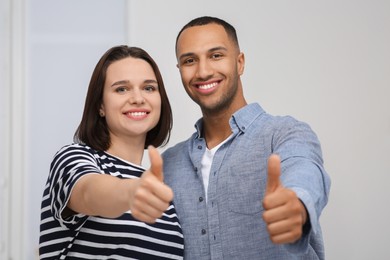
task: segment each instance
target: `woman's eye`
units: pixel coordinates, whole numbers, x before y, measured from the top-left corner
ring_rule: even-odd
[[[158,89],[156,88],[158,87],[151,85],[147,85],[149,86],[145,86],[144,89],[145,90],[148,92],[152,92]]]
[[[127,91],[128,90],[124,87],[118,87],[114,90],[118,93],[123,93]]]

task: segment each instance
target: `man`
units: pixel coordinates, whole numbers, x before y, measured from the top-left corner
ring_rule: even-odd
[[[324,259],[324,250],[320,226],[318,220],[322,210],[327,203],[330,186],[330,179],[324,169],[319,141],[309,126],[290,117],[277,117],[269,115],[257,104],[247,104],[243,94],[243,89],[240,77],[243,73],[245,61],[244,55],[240,50],[235,30],[231,25],[222,20],[212,17],[200,17],[189,22],[179,33],[176,40],[176,54],[183,85],[190,98],[200,106],[203,116],[196,124],[196,132],[187,140],[169,149],[163,154],[165,181],[173,189],[175,196],[174,201],[182,227],[185,243],[185,259]]]

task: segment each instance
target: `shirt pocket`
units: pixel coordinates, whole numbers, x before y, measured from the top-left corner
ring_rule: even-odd
[[[253,167],[253,162],[246,165],[241,165],[241,167],[230,167],[227,184],[228,197],[229,211],[241,214],[249,215],[256,214],[263,211],[262,201],[263,199],[266,182],[266,177],[259,167]]]

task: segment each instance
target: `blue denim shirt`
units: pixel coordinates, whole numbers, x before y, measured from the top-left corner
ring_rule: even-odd
[[[324,249],[319,219],[321,212],[327,203],[330,186],[330,178],[324,170],[320,144],[315,134],[308,125],[288,116],[278,117],[267,114],[257,103],[246,106],[235,113],[229,121],[234,136],[218,149],[213,160],[210,173],[208,191],[204,190],[201,172],[201,160],[206,148],[205,139],[201,136],[202,124],[201,118],[196,124],[197,131],[188,139],[163,152],[165,181],[174,191],[174,201],[179,219],[182,226],[185,244],[185,259],[314,259],[324,259]],[[294,190],[305,205],[309,215],[310,222],[301,239],[294,244],[276,245],[271,242],[262,217],[263,209],[262,204],[267,178],[267,159],[273,153],[279,154],[282,161],[282,170],[281,181],[285,187]],[[208,201],[205,200],[205,192],[208,192]]]

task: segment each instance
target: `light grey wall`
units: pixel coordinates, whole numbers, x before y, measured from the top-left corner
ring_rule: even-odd
[[[9,27],[9,7],[7,1],[0,1],[0,15],[1,19],[0,28],[0,96],[0,260],[6,253],[5,242],[6,238],[4,234],[6,234],[6,222],[8,221],[6,215],[2,212],[6,212],[8,206],[7,199],[7,194],[5,186],[7,175],[7,146],[8,127],[9,101],[8,103],[9,95],[8,90],[6,87],[9,81],[8,73],[9,59],[9,55],[7,51],[9,46],[8,41],[1,39],[7,39],[9,36],[8,25]]]
[[[192,125],[197,116],[197,109],[186,95],[181,85],[174,57],[174,40],[181,26],[192,18],[199,15],[214,15],[222,17],[236,26],[242,50],[246,55],[246,70],[243,77],[244,89],[248,101],[258,102],[269,112],[275,114],[289,114],[309,123],[317,133],[322,143],[326,167],[333,181],[329,203],[320,220],[323,228],[327,259],[389,259],[388,241],[390,212],[387,201],[390,197],[389,181],[390,163],[390,26],[390,1],[357,1],[353,0],[331,1],[284,1],[214,1],[198,1],[194,2],[178,1],[134,1],[131,16],[132,43],[147,47],[157,59],[164,73],[175,114],[174,137],[171,144],[189,135],[193,130]]]
[[[95,65],[106,50],[115,45],[126,43],[127,28],[126,23],[126,1],[66,0],[61,1],[35,0],[30,2],[27,8],[27,101],[27,143],[26,180],[28,187],[25,206],[27,211],[25,241],[26,259],[32,259],[37,249],[39,233],[40,205],[44,187],[49,171],[50,162],[56,151],[62,146],[72,142],[72,138],[81,118],[87,87]]]
[[[330,200],[321,217],[326,249],[327,259],[389,259],[388,242],[390,211],[388,200],[390,196],[389,182],[390,164],[390,10],[390,2],[385,0],[365,1],[348,0],[334,1],[285,0],[271,1],[144,1],[133,1],[133,11],[130,17],[132,43],[143,46],[151,51],[161,66],[166,80],[175,115],[174,137],[171,144],[188,136],[193,130],[192,126],[198,111],[181,86],[174,56],[174,40],[179,29],[190,19],[200,15],[217,15],[229,21],[237,28],[242,50],[246,55],[246,70],[243,76],[244,90],[248,101],[258,102],[271,114],[289,114],[310,124],[321,139],[326,167],[332,179]]]
[[[242,51],[246,54],[246,69],[243,79],[247,101],[260,103],[264,109],[273,114],[289,114],[310,124],[317,133],[322,143],[326,167],[333,181],[329,204],[321,216],[326,248],[327,259],[386,259],[389,255],[387,247],[390,213],[387,201],[390,196],[389,181],[390,159],[390,66],[390,2],[386,0],[359,1],[353,0],[329,1],[290,0],[241,2],[229,0],[212,1],[200,0],[191,2],[178,0],[162,1],[119,1],[73,0],[61,1],[35,0],[28,3],[27,78],[27,142],[26,181],[28,188],[26,192],[26,259],[32,259],[37,245],[41,196],[52,156],[61,146],[70,142],[80,119],[89,78],[97,61],[105,50],[112,46],[126,41],[128,32],[129,43],[146,49],[157,61],[163,74],[174,112],[174,130],[169,146],[188,137],[193,131],[193,123],[201,114],[182,88],[174,54],[174,43],[177,32],[190,19],[200,15],[216,15],[232,23],[237,29]],[[128,10],[128,25],[125,14]]]

